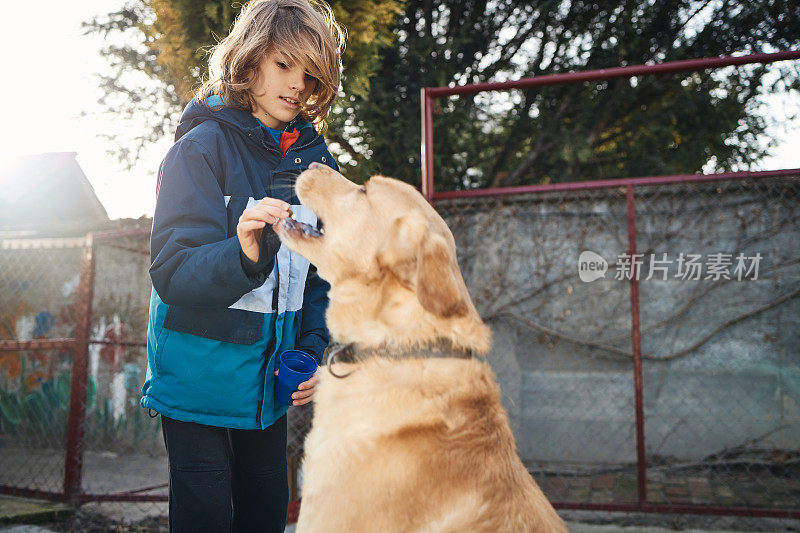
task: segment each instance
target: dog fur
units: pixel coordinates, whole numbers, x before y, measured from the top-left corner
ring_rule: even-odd
[[[355,346],[355,361],[334,364],[337,377],[323,368],[315,396],[313,425],[305,443],[305,474],[298,532],[555,532],[568,531],[518,457],[493,371],[482,358],[457,358],[466,354],[485,354],[490,349],[490,330],[481,320],[469,296],[457,264],[455,242],[445,222],[411,185],[378,175],[361,187],[328,167],[316,166],[300,175],[296,187],[301,202],[317,214],[326,231],[321,237],[302,231],[302,225],[287,219],[274,226],[284,244],[309,259],[331,286],[326,320],[334,341]],[[450,347],[455,357],[425,358],[426,347],[443,343]],[[393,355],[389,357],[373,356],[376,350]]]

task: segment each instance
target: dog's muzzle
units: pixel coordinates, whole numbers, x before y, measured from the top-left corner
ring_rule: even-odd
[[[315,227],[309,224],[290,218],[281,219],[281,223],[288,231],[302,231],[306,236],[314,238],[322,237],[323,233]]]

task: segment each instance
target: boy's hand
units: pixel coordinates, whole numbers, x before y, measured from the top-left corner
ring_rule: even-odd
[[[315,373],[310,379],[299,384],[298,390],[292,394],[293,401],[291,405],[295,406],[304,405],[312,401],[315,390],[315,386],[319,383],[319,379]],[[273,373],[277,376],[279,372],[277,370]]]
[[[273,224],[280,220],[289,216],[290,203],[275,198],[265,197],[254,206],[244,210],[237,225],[237,235],[242,249],[246,256],[253,262],[257,262],[259,258],[259,245],[263,229],[268,224]]]

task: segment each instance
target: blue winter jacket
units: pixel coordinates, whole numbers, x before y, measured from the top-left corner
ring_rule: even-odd
[[[194,99],[183,112],[173,145],[159,168],[157,199],[151,238],[151,298],[147,339],[148,367],[141,405],[178,420],[238,429],[265,429],[286,412],[286,407],[274,404],[276,354],[294,347],[309,352],[319,360],[330,338],[324,324],[328,287],[307,260],[283,247],[269,225],[264,229],[258,263],[253,263],[243,254],[235,231],[242,210],[267,196],[288,201],[299,220],[317,225],[316,215],[298,202],[293,186],[297,175],[315,160],[339,170],[321,135],[299,117],[285,126],[285,131],[299,130],[299,137],[284,155],[275,141],[250,113],[223,106],[220,97],[211,97],[208,107]]]

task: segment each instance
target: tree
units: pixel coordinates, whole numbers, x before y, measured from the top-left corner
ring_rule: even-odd
[[[360,181],[377,171],[418,185],[420,181],[420,88],[491,81],[635,64],[796,48],[800,41],[800,6],[789,0],[671,0],[634,2],[630,0],[549,0],[545,1],[477,0],[405,0],[400,11],[398,3],[336,2],[332,5],[351,34],[342,95],[332,114],[328,134],[350,177]],[[697,171],[704,169],[749,168],[767,153],[768,146],[759,141],[767,125],[759,113],[760,99],[766,90],[800,90],[797,66],[785,63],[771,67],[745,66],[720,71],[654,76],[438,100],[435,124],[435,170],[438,188],[465,188]],[[139,4],[135,24],[93,23],[92,31],[117,31],[144,24],[143,36],[161,35],[146,47],[144,58],[122,48],[109,50],[123,65],[143,71],[160,83],[164,102],[174,101],[182,73],[191,72],[193,78],[204,69],[201,58],[184,50],[198,50],[213,27],[189,26],[189,0],[154,0],[147,6]],[[195,13],[211,13],[226,22],[221,4],[209,1]],[[183,35],[196,35],[181,46]],[[185,16],[168,18],[174,9]],[[378,14],[379,18],[365,19],[363,14]]]
[[[483,82],[645,63],[796,48],[800,38],[800,7],[794,2],[779,0],[726,0],[635,2],[627,0],[553,0],[541,2],[409,0],[398,24],[398,43],[382,53],[382,65],[373,81],[368,101],[354,111],[362,122],[375,169],[419,184],[419,88]],[[765,122],[759,115],[759,96],[774,85],[799,89],[796,63],[770,69],[779,76],[768,83],[766,67],[733,67],[719,73],[693,73],[515,91],[438,100],[434,125],[436,187],[462,188],[699,171],[710,162],[714,170],[749,166],[763,156],[766,148],[755,140],[764,132]]]

